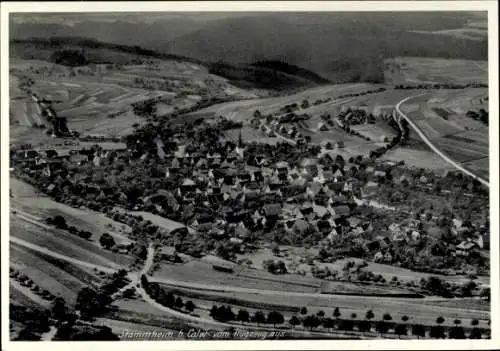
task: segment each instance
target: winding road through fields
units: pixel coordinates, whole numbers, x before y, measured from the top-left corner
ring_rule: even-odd
[[[410,100],[411,99],[427,94],[428,93],[424,93],[418,95],[407,97],[400,101],[395,107],[396,112],[403,118],[404,118],[413,129],[420,137],[433,151],[447,162],[463,173],[475,179],[483,184],[489,188],[489,182],[484,179],[478,175],[467,169],[452,159],[437,148],[423,132],[406,114],[401,111],[401,105]]]

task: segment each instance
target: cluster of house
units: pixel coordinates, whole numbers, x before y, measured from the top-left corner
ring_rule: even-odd
[[[415,178],[403,169],[395,168],[392,162],[376,163],[368,159],[364,164],[341,162],[324,152],[319,158],[303,158],[300,163],[292,165],[285,161],[275,162],[264,154],[249,155],[243,144],[232,147],[212,148],[200,143],[175,142],[176,151],[167,153],[163,150],[165,145],[159,138],[156,142],[158,153],[165,166],[165,179],[171,179],[172,188],[160,190],[141,199],[136,209],[145,209],[160,214],[181,212],[188,207],[196,209],[187,225],[194,230],[208,233],[215,238],[227,238],[234,243],[239,244],[254,231],[276,228],[295,233],[304,233],[310,231],[322,233],[326,241],[333,245],[338,235],[350,234],[359,237],[363,233],[372,230],[371,224],[356,214],[356,207],[375,196],[380,190],[380,184],[390,172],[394,183],[406,182],[428,187],[432,181],[425,176]],[[80,165],[87,163],[100,166],[103,160],[124,157],[123,152],[129,150],[76,150],[69,152],[27,149],[13,152],[12,158],[31,174],[38,172],[49,176],[68,163]],[[394,242],[418,244],[421,239],[419,224],[410,221],[404,225],[395,223],[388,228],[390,236],[379,236],[367,244],[378,261],[390,263],[393,259],[387,247]],[[456,255],[466,255],[476,248],[485,246],[483,237],[472,237],[457,246]],[[461,224],[455,223],[451,231],[464,231]],[[89,184],[88,191],[99,192],[103,190]],[[48,193],[54,189],[54,184],[49,184]],[[146,153],[140,158],[145,159],[150,156]]]
[[[229,153],[207,152],[201,148],[187,152],[185,146],[180,145],[172,155],[165,155],[166,168],[164,177],[178,182],[178,186],[174,189],[160,191],[143,199],[144,206],[148,208],[152,207],[160,213],[167,207],[169,211],[179,211],[181,207],[205,208],[211,211],[198,211],[187,225],[198,231],[207,232],[218,239],[229,235],[232,242],[239,243],[254,230],[279,227],[287,231],[302,233],[309,230],[320,232],[333,242],[336,235],[347,233],[360,234],[370,229],[370,224],[353,215],[356,204],[355,198],[373,195],[378,186],[378,180],[386,175],[386,171],[370,166],[365,169],[369,179],[366,183],[359,180],[355,175],[360,166],[356,164],[347,165],[336,163],[330,155],[324,155],[324,162],[311,158],[306,158],[298,165],[292,166],[285,161],[273,163],[264,156],[256,155],[251,163],[258,166],[250,166],[245,154],[245,148],[237,146]],[[190,174],[179,179],[180,174]]]
[[[481,249],[489,249],[489,245],[490,235],[481,235],[478,231],[473,231],[471,227],[467,225],[465,225],[463,221],[455,218],[452,221],[451,233],[456,236],[464,239],[456,247],[455,255],[460,256],[469,256],[473,251]]]

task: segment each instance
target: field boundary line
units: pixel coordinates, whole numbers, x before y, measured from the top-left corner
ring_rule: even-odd
[[[429,93],[424,93],[419,95],[411,96],[407,97],[402,100],[395,106],[395,110],[401,117],[405,119],[408,123],[415,131],[428,146],[437,154],[447,162],[465,174],[477,180],[481,183],[489,188],[489,184],[487,181],[476,174],[468,170],[455,161],[453,160],[436,147],[422,131],[408,116],[401,111],[401,105],[411,99],[428,94]]]

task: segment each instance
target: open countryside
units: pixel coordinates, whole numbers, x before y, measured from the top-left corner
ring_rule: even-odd
[[[416,14],[412,25],[396,22],[393,28],[378,26],[373,35],[402,36],[420,47],[421,57],[405,47],[365,47],[371,57],[358,61],[352,47],[328,65],[313,55],[308,61],[290,54],[264,56],[254,45],[256,61],[239,61],[230,53],[223,61],[208,47],[205,55],[179,40],[209,36],[232,22],[232,17],[199,18],[195,25],[207,31],[184,33],[166,45],[172,52],[148,41],[132,47],[119,40],[104,41],[99,33],[89,30],[89,37],[44,35],[44,27],[31,16],[13,16],[9,69],[10,111],[10,248],[10,340],[144,340],[138,332],[162,334],[166,340],[178,340],[179,331],[220,329],[223,333],[206,333],[205,339],[245,339],[238,329],[279,339],[491,339],[490,316],[489,104],[487,63],[481,40],[460,34],[486,20],[475,13],[451,16],[430,14],[428,23]],[[337,20],[317,17],[325,36],[336,35],[338,25],[354,26],[356,13]],[[240,24],[287,22],[284,14],[267,14],[258,20],[246,13]],[[61,20],[53,29],[75,33],[91,19],[84,16],[81,23],[68,30],[66,15],[47,15],[47,20]],[[448,57],[440,57],[436,42],[452,35],[461,43],[447,43]],[[140,15],[128,25],[145,31]],[[289,52],[306,50],[301,38]],[[116,16],[103,27],[115,28],[121,17]],[[29,25],[39,26],[40,36],[33,36]],[[308,27],[307,15],[295,15]],[[247,33],[249,43],[259,31]],[[213,46],[222,45],[226,33]],[[240,48],[242,60],[247,48]],[[381,14],[377,21],[389,20]]]

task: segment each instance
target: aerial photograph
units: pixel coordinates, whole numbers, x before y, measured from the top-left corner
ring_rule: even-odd
[[[8,31],[9,154],[9,222],[8,249],[9,336],[11,341],[292,340],[381,340],[491,339],[490,272],[490,175],[488,61],[488,12],[157,12],[10,12]]]

